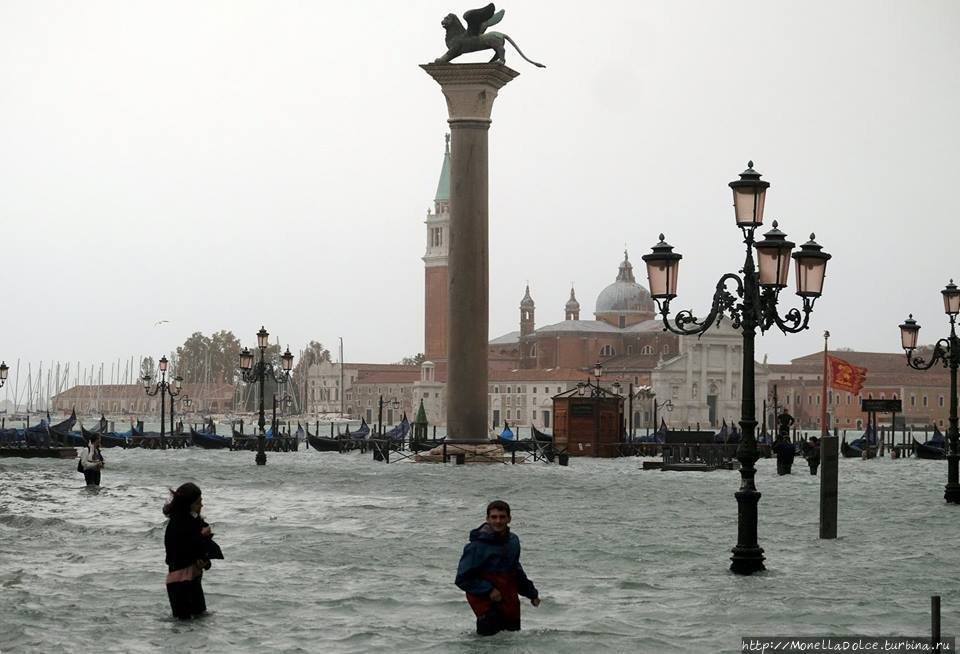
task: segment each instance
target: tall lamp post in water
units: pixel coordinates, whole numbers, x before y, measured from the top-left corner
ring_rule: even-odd
[[[171,432],[173,432],[173,404],[174,400],[180,393],[182,389],[182,377],[176,376],[173,380],[173,389],[166,378],[169,363],[166,357],[162,356],[158,363],[160,378],[154,385],[150,374],[145,374],[142,379],[143,386],[145,391],[148,396],[156,396],[159,392],[161,399],[161,409],[160,413],[161,423],[161,429],[160,433],[161,443],[161,448],[165,448],[165,401],[168,394],[171,399]],[[153,390],[151,393],[151,386],[153,386]]]
[[[281,357],[282,371],[276,371],[272,362],[267,362],[264,357],[269,341],[269,334],[262,325],[257,334],[257,346],[260,352],[260,359],[254,364],[254,354],[246,346],[239,354],[240,366],[242,379],[248,383],[259,382],[259,417],[258,424],[260,431],[258,438],[258,448],[255,459],[256,465],[266,465],[265,443],[264,382],[268,375],[278,384],[288,382],[294,358],[288,347]]]
[[[802,311],[794,307],[781,318],[777,308],[780,292],[787,286],[791,252],[794,246],[779,229],[776,220],[760,242],[754,240],[755,229],[762,225],[766,191],[769,186],[754,169],[752,160],[739,179],[728,184],[733,191],[736,226],[741,229],[746,250],[745,260],[740,274],[726,273],[718,281],[710,310],[703,320],[697,319],[689,309],[678,312],[670,324],[670,301],[677,296],[677,273],[681,255],[665,242],[662,234],[652,253],[641,257],[646,263],[651,293],[658,305],[665,329],[680,335],[701,335],[728,316],[734,327],[741,329],[743,342],[741,424],[742,435],[737,451],[741,476],[740,490],[735,495],[738,505],[738,543],[732,550],[731,571],[740,574],[749,574],[764,569],[763,550],[757,542],[757,510],[761,493],[757,491],[754,478],[757,459],[754,344],[756,329],[764,332],[776,325],[783,333],[795,333],[806,329],[816,299],[821,295],[827,261],[831,258],[814,239],[814,234],[792,257],[796,262],[796,294],[802,298]]]
[[[956,319],[960,309],[960,290],[951,279],[949,284],[941,291],[943,299],[945,313],[949,316],[950,332],[948,338],[942,338],[936,342],[928,362],[922,357],[914,357],[913,353],[917,346],[920,325],[910,315],[906,321],[900,325],[902,345],[906,354],[908,367],[918,370],[926,370],[939,363],[950,370],[950,398],[948,439],[949,447],[947,455],[948,479],[945,488],[944,499],[949,503],[960,503],[960,477],[958,477],[958,462],[960,458],[958,424],[958,398],[957,373],[960,366],[960,340],[956,332]]]

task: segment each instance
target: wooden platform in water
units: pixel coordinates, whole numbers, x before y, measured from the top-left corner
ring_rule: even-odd
[[[51,447],[47,448],[39,447],[0,447],[0,457],[41,458],[52,458],[69,459],[78,457],[76,448],[70,447]]]
[[[417,454],[414,460],[418,463],[449,463],[478,464],[505,463],[504,450],[501,445],[484,443],[448,441],[424,453]]]
[[[737,469],[739,465],[733,464],[713,465],[698,463],[664,463],[658,467],[660,470],[669,471],[702,471],[725,470],[730,470]]]

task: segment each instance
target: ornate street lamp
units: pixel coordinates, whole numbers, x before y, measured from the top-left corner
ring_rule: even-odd
[[[246,346],[239,354],[239,365],[242,379],[248,383],[259,383],[259,416],[258,425],[260,429],[258,436],[258,447],[255,459],[257,465],[266,465],[265,440],[264,387],[265,379],[268,375],[278,384],[284,384],[289,380],[294,358],[288,347],[280,358],[282,370],[277,372],[272,362],[265,361],[265,353],[269,343],[269,334],[262,325],[257,334],[257,347],[260,352],[259,362],[254,363],[254,356]],[[274,411],[276,405],[274,400]]]
[[[383,431],[382,426],[382,417],[384,402],[383,395],[380,394],[378,404],[378,418],[377,422],[378,426],[377,431],[378,436],[382,437]],[[396,410],[400,407],[400,402],[396,397],[387,402],[390,408]]]
[[[756,463],[758,456],[755,434],[756,421],[754,344],[756,329],[764,332],[775,326],[785,333],[795,333],[807,329],[815,301],[821,295],[827,260],[831,258],[814,240],[814,236],[790,257],[794,246],[779,229],[776,221],[760,242],[754,241],[755,230],[763,224],[766,190],[770,187],[753,168],[753,162],[749,162],[747,170],[729,185],[733,192],[736,224],[741,230],[746,248],[746,255],[741,274],[726,273],[718,281],[709,314],[701,321],[689,309],[678,312],[670,323],[670,303],[676,296],[678,266],[682,256],[666,243],[663,234],[651,253],[642,257],[647,266],[651,294],[656,301],[666,330],[682,335],[702,335],[728,315],[734,327],[741,330],[743,342],[741,425],[742,436],[737,451],[741,476],[740,490],[735,495],[738,505],[738,543],[732,551],[731,570],[739,574],[749,574],[764,569],[763,551],[757,541],[757,511],[760,495],[755,486]],[[779,293],[786,287],[791,257],[797,264],[797,294],[802,300],[802,309],[793,308],[782,318],[778,312]],[[754,249],[760,264],[759,272],[755,263]]]
[[[902,346],[906,354],[908,367],[918,370],[927,370],[939,362],[950,371],[950,398],[948,439],[949,447],[947,454],[948,479],[945,488],[944,497],[947,503],[960,503],[960,453],[958,425],[958,397],[957,372],[960,365],[960,340],[956,332],[956,319],[960,309],[960,291],[952,279],[941,292],[944,304],[944,310],[949,319],[950,333],[948,337],[939,339],[934,345],[929,361],[920,356],[914,357],[913,353],[917,346],[920,325],[913,319],[912,314],[900,325]]]
[[[9,367],[5,363],[5,361],[0,362],[0,387],[3,387],[8,377]]]
[[[171,398],[170,415],[171,433],[174,428],[173,418],[174,400],[181,392],[183,380],[179,375],[174,378],[172,386],[166,379],[169,361],[163,355],[158,363],[160,378],[154,385],[150,374],[144,374],[142,381],[146,395],[153,397],[160,393],[161,401],[161,408],[160,412],[161,424],[160,438],[161,442],[161,448],[165,448],[165,418],[166,412],[165,403],[167,395]]]

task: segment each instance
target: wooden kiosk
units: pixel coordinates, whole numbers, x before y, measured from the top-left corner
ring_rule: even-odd
[[[586,382],[566,392],[553,396],[554,426],[554,446],[557,452],[565,452],[571,456],[615,457],[620,455],[620,445],[624,437],[624,398],[590,382]]]

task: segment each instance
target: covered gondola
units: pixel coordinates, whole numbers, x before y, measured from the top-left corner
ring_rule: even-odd
[[[866,451],[868,458],[875,455],[877,447],[877,441],[876,434],[871,426],[868,426],[863,436],[852,441],[848,444],[845,437],[842,439],[840,448],[842,456],[846,458],[862,458]]]
[[[383,437],[392,441],[401,442],[406,439],[410,431],[411,426],[405,413],[404,413],[400,422],[392,428],[383,434]]]
[[[538,442],[533,439],[519,440],[505,421],[503,430],[498,436],[497,441],[504,449],[505,452],[527,452],[536,450]]]
[[[125,447],[129,445],[128,439],[132,434],[132,430],[126,432],[126,436],[122,433],[115,433],[96,430],[89,430],[81,425],[81,431],[82,437],[85,443],[96,437],[100,437],[102,447]]]
[[[43,433],[42,437],[32,431],[34,428],[27,429],[25,433],[25,437],[28,444],[33,445],[43,445],[48,446],[53,442],[58,442],[63,445],[67,446],[82,447],[86,445],[86,441],[82,435],[72,430],[77,421],[76,413],[74,409],[68,418],[55,425],[50,425],[49,422],[43,423]]]
[[[662,420],[659,428],[654,433],[637,438],[636,441],[642,443],[654,443],[663,444],[665,441],[665,437],[669,430],[664,420]]]
[[[370,435],[370,428],[362,417],[360,427],[355,431],[351,433],[348,426],[346,436],[356,441],[367,439]]]
[[[946,439],[936,426],[934,426],[934,434],[930,439],[923,443],[918,442],[915,438],[913,440],[915,453],[918,458],[934,460],[941,460],[946,458]]]
[[[921,443],[914,438],[913,440],[914,448],[917,457],[923,459],[938,460],[942,460],[946,458],[946,451],[942,441],[939,447],[930,440],[925,443]]]

